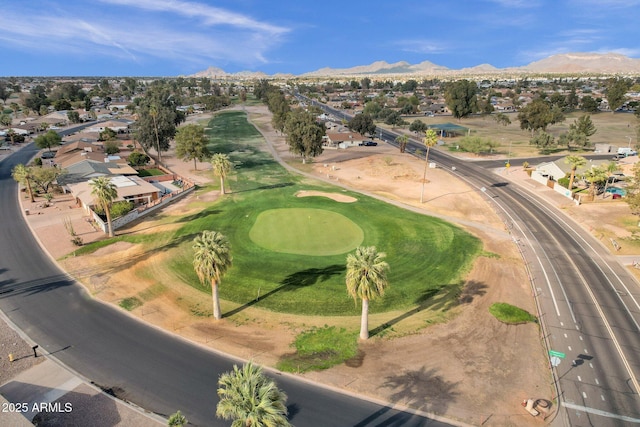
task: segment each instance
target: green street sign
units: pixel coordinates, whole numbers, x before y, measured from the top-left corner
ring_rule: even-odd
[[[552,350],[550,350],[549,353],[549,355],[553,357],[553,356],[561,358],[565,358],[566,357],[565,353],[560,352]]]

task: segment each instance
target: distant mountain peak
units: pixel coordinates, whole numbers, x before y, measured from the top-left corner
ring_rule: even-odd
[[[500,69],[490,64],[482,64],[472,67],[457,70],[438,65],[426,60],[418,64],[413,65],[405,61],[390,63],[380,60],[367,65],[356,66],[348,68],[335,68],[326,67],[300,75],[306,77],[387,76],[401,76],[468,75],[510,73],[554,73],[569,74],[573,73],[614,74],[623,73],[640,74],[640,59],[634,59],[618,53],[602,53],[577,52],[558,54],[533,62],[525,66]],[[196,73],[190,77],[209,77],[265,78],[269,76],[261,72],[244,71],[230,75],[218,67],[210,67],[206,70]],[[278,74],[277,76],[296,77],[288,74]]]

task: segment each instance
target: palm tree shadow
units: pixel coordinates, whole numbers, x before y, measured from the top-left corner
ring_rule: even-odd
[[[393,319],[378,326],[370,331],[370,336],[375,336],[390,328],[396,324],[410,317],[423,310],[428,309],[436,311],[439,310],[452,308],[454,305],[467,304],[472,302],[475,296],[485,295],[486,291],[487,285],[483,283],[474,281],[470,281],[463,285],[459,284],[451,285],[442,285],[432,288],[424,290],[420,296],[416,299],[417,306]],[[456,299],[453,294],[459,294]],[[440,295],[442,298],[435,298]],[[446,293],[441,292],[446,289]]]
[[[291,182],[285,182],[283,183],[279,183],[268,185],[258,186],[260,187],[246,189],[242,190],[234,191],[235,194],[240,193],[253,191],[262,190],[274,189],[287,187],[295,185],[295,183]]]
[[[185,216],[176,221],[178,223],[186,223],[200,219],[211,215],[215,215],[221,213],[222,211],[218,209],[205,209],[201,211],[192,215]]]
[[[415,409],[427,412],[440,413],[445,413],[450,403],[454,401],[459,394],[456,390],[457,386],[457,382],[448,382],[433,369],[427,370],[424,366],[419,369],[413,371],[409,371],[396,375],[387,376],[385,383],[380,387],[391,389],[390,401],[394,403],[399,403]]]
[[[293,273],[287,276],[280,282],[280,286],[224,314],[224,317],[229,317],[234,315],[249,307],[250,307],[278,292],[282,292],[295,291],[303,287],[314,285],[325,281],[336,275],[342,274],[346,268],[344,265],[335,264],[322,268],[311,268]]]

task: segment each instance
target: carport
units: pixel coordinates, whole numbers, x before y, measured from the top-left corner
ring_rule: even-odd
[[[451,123],[444,123],[442,124],[432,124],[428,126],[429,129],[433,129],[437,131],[440,137],[453,137],[468,134],[469,128]]]

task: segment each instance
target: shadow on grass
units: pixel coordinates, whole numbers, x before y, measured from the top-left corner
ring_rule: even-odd
[[[286,182],[284,183],[280,183],[269,185],[265,185],[254,188],[245,189],[236,191],[234,191],[234,194],[247,192],[261,190],[265,190],[282,188],[289,187],[295,185],[295,183],[291,182]]]
[[[221,210],[217,209],[206,209],[194,214],[185,216],[176,221],[176,223],[184,223],[193,221],[207,217],[212,215],[216,215],[222,212]]]
[[[280,286],[224,314],[223,317],[230,317],[242,311],[247,308],[252,306],[276,293],[281,292],[295,291],[300,288],[310,286],[320,282],[324,282],[333,276],[341,274],[347,268],[343,265],[335,264],[322,268],[311,268],[293,273],[287,276],[280,282]]]
[[[485,295],[487,286],[483,283],[474,281],[469,281],[463,287],[459,284],[443,285],[425,290],[416,300],[417,306],[410,310],[375,328],[370,331],[370,336],[375,336],[390,328],[396,324],[414,315],[419,312],[427,309],[435,311],[443,310],[447,310],[456,305],[465,304],[472,302],[475,296]],[[435,299],[439,294],[442,298]],[[442,293],[443,289],[447,291]]]
[[[81,267],[75,270],[72,270],[72,274],[76,277],[90,277],[99,281],[103,278],[107,278],[111,275],[131,267],[153,256],[158,253],[170,250],[188,241],[192,241],[196,236],[200,235],[200,232],[194,232],[185,234],[178,236],[174,236],[166,243],[155,246],[134,255],[130,255],[119,260],[113,260],[108,266],[99,264],[94,266],[85,268]],[[112,243],[115,243],[120,240],[116,240]]]

